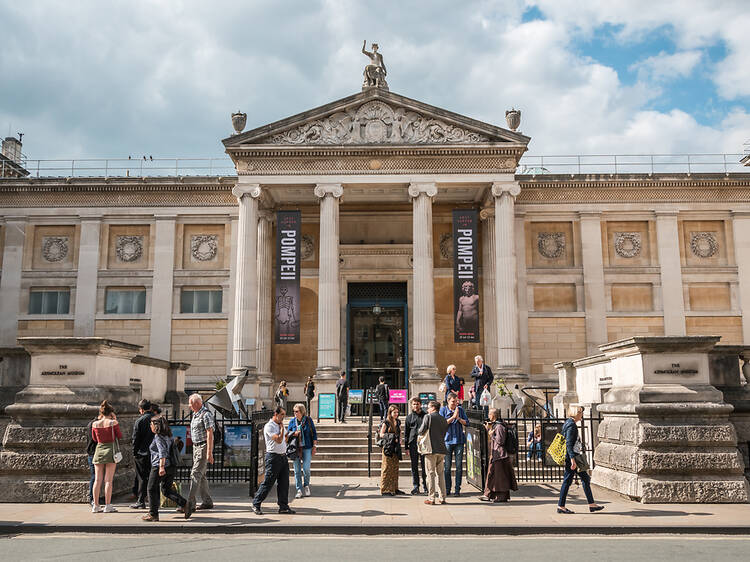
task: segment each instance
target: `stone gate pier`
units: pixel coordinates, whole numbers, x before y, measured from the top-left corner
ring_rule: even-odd
[[[594,483],[645,503],[743,503],[748,501],[748,483],[744,476],[744,463],[737,445],[737,432],[730,420],[734,407],[725,402],[722,392],[710,384],[709,354],[720,338],[712,336],[689,337],[634,337],[599,346],[602,354],[585,366],[598,371],[597,386],[609,388],[597,410],[603,417],[597,432],[599,442],[594,453],[595,467],[592,477]]]

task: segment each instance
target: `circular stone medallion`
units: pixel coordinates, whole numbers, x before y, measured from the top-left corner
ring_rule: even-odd
[[[49,262],[59,262],[65,259],[68,253],[68,237],[43,237],[41,252],[44,259]]]

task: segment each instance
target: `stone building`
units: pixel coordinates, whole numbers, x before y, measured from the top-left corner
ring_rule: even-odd
[[[453,362],[467,379],[476,353],[505,378],[557,385],[554,363],[590,355],[603,343],[634,335],[721,335],[723,344],[750,344],[750,173],[523,173],[518,167],[530,139],[518,132],[490,125],[373,86],[363,92],[223,140],[237,175],[119,177],[103,173],[97,177],[5,176],[0,181],[0,347],[13,347],[20,336],[101,336],[141,345],[145,356],[190,363],[186,389],[210,391],[218,380],[251,367],[251,392],[267,398],[271,387],[284,378],[298,397],[305,377],[316,373],[324,389],[342,368],[350,375],[353,389],[368,386],[383,373],[394,388],[435,389],[438,376]],[[452,210],[473,208],[480,213],[479,267],[480,342],[454,343]],[[273,343],[275,211],[300,210],[302,219],[299,344]]]

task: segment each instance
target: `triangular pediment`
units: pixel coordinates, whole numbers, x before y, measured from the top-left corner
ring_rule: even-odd
[[[223,143],[227,149],[261,145],[278,147],[364,145],[468,145],[506,143],[510,145],[526,146],[531,139],[518,133],[479,121],[378,88],[374,88],[276,122],[224,139]]]

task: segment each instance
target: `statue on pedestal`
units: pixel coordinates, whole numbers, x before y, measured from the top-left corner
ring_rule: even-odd
[[[388,86],[385,78],[387,71],[382,56],[378,51],[378,43],[371,44],[372,52],[365,50],[366,40],[363,40],[362,53],[366,55],[370,58],[371,63],[367,65],[364,70],[364,74],[363,89],[374,87],[382,88],[388,91]]]

